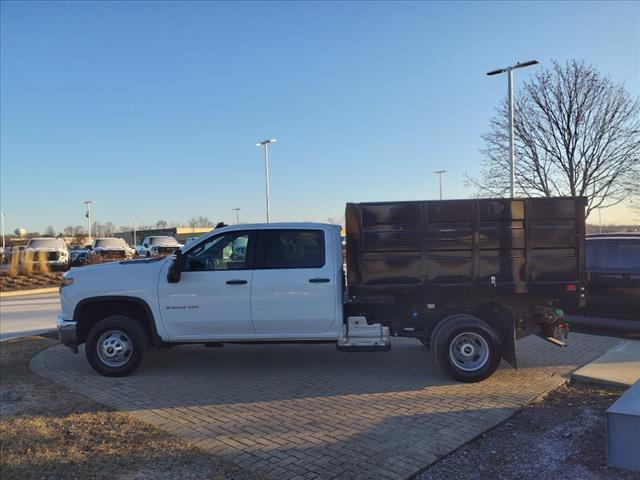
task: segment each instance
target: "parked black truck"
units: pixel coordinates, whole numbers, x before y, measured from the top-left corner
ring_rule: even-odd
[[[490,375],[497,367],[502,357],[516,367],[516,339],[534,333],[562,347],[567,330],[563,311],[585,303],[585,198],[566,198],[490,199],[363,203],[348,204],[346,209],[348,302],[346,308],[349,316],[362,315],[371,324],[378,323],[389,328],[392,336],[417,337],[431,350],[440,365],[451,377],[464,381],[477,381]]]

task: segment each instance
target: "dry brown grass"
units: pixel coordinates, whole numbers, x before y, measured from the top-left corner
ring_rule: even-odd
[[[38,255],[37,263],[38,267],[38,272],[42,274],[47,274],[51,271],[47,262],[47,258],[48,254],[44,251],[40,251]]]
[[[14,250],[11,254],[9,261],[7,272],[9,276],[14,278],[18,276],[20,263],[20,255],[18,251]]]
[[[33,252],[30,250],[25,250],[22,255],[22,260],[21,264],[23,274],[30,276],[33,274]]]
[[[54,479],[58,480],[85,479],[110,479],[162,480],[177,479],[249,480],[257,477],[247,471],[196,448],[188,443],[124,413],[117,412],[33,374],[29,369],[29,360],[38,352],[57,343],[52,340],[36,337],[4,341],[0,350],[0,473],[1,479]]]

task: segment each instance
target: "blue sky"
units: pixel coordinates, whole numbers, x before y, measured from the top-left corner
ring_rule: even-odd
[[[437,198],[436,169],[448,169],[444,182],[445,198],[469,197],[463,182],[463,172],[477,173],[483,134],[498,102],[506,93],[506,78],[484,76],[487,70],[536,57],[543,65],[575,58],[592,63],[637,95],[640,91],[640,4],[628,2],[368,3],[254,2],[234,3],[178,2],[5,2],[1,4],[0,109],[1,209],[7,213],[7,231],[20,226],[41,231],[50,224],[57,228],[84,223],[82,200],[95,200],[95,220],[125,225],[136,215],[139,223],[152,223],[161,218],[171,221],[202,215],[231,222],[238,206],[244,221],[264,221],[264,177],[262,154],[254,142],[267,136],[279,139],[271,150],[272,219],[276,221],[340,219],[346,202]],[[628,211],[603,212],[603,222],[630,220]],[[517,71],[516,85],[534,70]]]

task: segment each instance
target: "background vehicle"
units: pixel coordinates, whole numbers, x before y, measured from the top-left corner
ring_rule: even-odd
[[[569,319],[572,329],[578,332],[599,335],[604,335],[635,340],[640,340],[640,234],[615,233],[587,235],[586,240],[588,280],[586,307],[572,310]]]
[[[587,235],[586,240],[587,262],[587,269],[589,277],[587,303],[583,314],[594,314],[640,321],[640,234],[613,233],[604,234]]]
[[[131,259],[135,254],[135,250],[128,245],[124,239],[120,238],[110,238],[99,238],[95,239],[90,249],[89,257],[91,262],[123,259]]]
[[[516,366],[515,338],[535,333],[560,346],[566,330],[562,309],[584,301],[584,198],[543,198],[347,204],[346,212],[348,283],[343,268],[342,240],[339,226],[308,223],[236,225],[214,230],[170,257],[95,265],[67,273],[61,291],[62,312],[57,318],[61,341],[75,350],[83,342],[88,360],[99,373],[115,376],[130,374],[137,367],[149,345],[159,348],[168,344],[278,341],[331,342],[342,350],[389,350],[391,336],[414,337],[430,347],[441,368],[454,379],[470,382],[482,380],[494,372],[502,358]]]
[[[72,245],[68,247],[70,259],[69,265],[72,267],[84,265],[88,263],[88,259],[90,251],[90,245],[85,247],[80,245]]]
[[[144,257],[163,256],[171,254],[177,249],[182,247],[183,245],[179,244],[175,238],[170,236],[148,236],[150,237],[145,237],[141,245],[137,247],[137,254]]]
[[[69,264],[69,253],[66,244],[62,239],[56,238],[34,238],[29,240],[25,250],[33,253],[33,261],[37,263],[40,253],[43,252],[46,256],[46,263],[53,268],[64,269],[68,268]]]

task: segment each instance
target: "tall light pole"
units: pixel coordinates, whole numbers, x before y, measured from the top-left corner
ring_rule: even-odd
[[[240,212],[241,208],[233,208],[232,211],[233,209],[236,213],[236,224],[240,224],[239,210]]]
[[[508,77],[509,117],[509,136],[510,170],[510,197],[515,199],[515,150],[514,127],[514,111],[513,88],[513,77],[512,70],[534,65],[540,63],[536,60],[532,60],[527,62],[517,63],[514,65],[494,70],[487,73],[488,76],[498,75],[506,72]]]
[[[137,245],[136,230],[137,226],[136,225],[136,217],[134,216],[132,217],[133,227],[133,245],[134,247]]]
[[[4,222],[6,215],[5,213],[0,213],[0,226],[2,238],[2,247],[4,253],[5,247],[5,237]]]
[[[443,199],[442,184],[442,174],[446,173],[448,171],[444,170],[433,171],[434,174],[438,175],[439,179],[439,199],[441,200]]]
[[[276,139],[269,139],[255,143],[257,147],[264,146],[265,172],[266,196],[266,220],[268,224],[270,221],[270,194],[269,171],[269,163],[268,148],[270,143],[276,143]]]
[[[91,228],[92,222],[92,211],[91,209],[94,202],[91,200],[86,200],[81,202],[81,203],[85,204],[87,209],[86,214],[88,229],[88,238],[90,245],[92,242]]]
[[[602,217],[601,215],[602,207],[598,207],[599,223],[599,233],[602,233]]]

